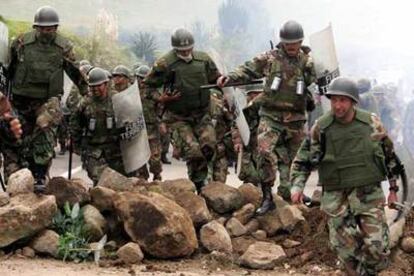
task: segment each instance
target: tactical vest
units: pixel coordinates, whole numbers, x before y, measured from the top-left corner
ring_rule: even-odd
[[[17,47],[17,60],[16,69],[13,80],[12,93],[31,98],[40,98],[47,99],[51,97],[63,94],[63,71],[64,53],[72,48],[69,42],[58,33],[55,40],[52,44],[45,45],[36,39],[35,30],[24,34],[19,40]]]
[[[96,100],[91,97],[87,99],[88,103],[83,111],[84,126],[86,131],[87,143],[90,145],[104,145],[109,143],[113,143],[118,141],[117,129],[116,129],[114,112],[112,104],[111,93],[109,93],[107,98],[103,100]]]
[[[301,113],[305,114],[306,102],[306,85],[304,85],[304,90],[302,95],[297,95],[296,90],[298,81],[305,82],[305,69],[308,57],[301,51],[297,58],[289,58],[280,49],[272,52],[274,59],[272,60],[269,75],[266,79],[264,90],[266,99],[263,104],[263,108],[274,109],[278,111],[289,111]],[[277,91],[272,91],[271,88],[272,83],[275,77],[281,78],[281,81]]]
[[[334,120],[334,116],[330,113],[323,115],[318,121],[320,127],[320,131],[325,133],[326,139],[326,146],[324,158],[319,165],[319,178],[325,190],[335,190],[375,184],[385,180],[386,172],[385,159],[383,151],[379,141],[372,140],[370,136],[373,132],[371,124],[371,114],[357,108],[355,118],[351,124],[342,124]]]
[[[200,89],[200,86],[208,83],[207,68],[208,57],[206,53],[195,51],[193,53],[193,58],[191,62],[187,63],[176,56],[176,54],[172,51],[167,54],[166,61],[167,61],[169,74],[174,74],[174,89],[180,91],[181,97],[176,101],[171,102],[166,105],[166,108],[176,114],[187,114],[193,111],[199,111],[208,107],[210,102],[210,95],[209,91]]]

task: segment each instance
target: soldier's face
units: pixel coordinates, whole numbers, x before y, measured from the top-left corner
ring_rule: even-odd
[[[288,56],[293,57],[297,56],[299,52],[300,48],[302,44],[302,41],[298,41],[300,42],[290,43],[284,43],[282,44],[284,49]]]
[[[94,86],[90,86],[89,88],[93,96],[98,97],[106,97],[107,95],[107,83],[102,83],[102,84]]]
[[[114,77],[113,75],[113,80],[115,88],[119,91],[126,89],[129,83],[129,79],[122,75],[115,75]]]
[[[355,104],[351,98],[344,96],[336,95],[332,95],[330,99],[331,103],[331,109],[333,112],[336,118],[341,119],[346,119],[350,118],[351,114],[353,116],[354,109],[353,105]]]

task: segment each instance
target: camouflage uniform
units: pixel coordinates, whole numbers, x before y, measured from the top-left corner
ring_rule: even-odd
[[[208,166],[207,162],[211,160],[214,154],[216,143],[216,135],[209,112],[210,94],[208,90],[201,90],[200,86],[206,84],[215,82],[219,75],[216,65],[206,53],[197,51],[192,51],[192,60],[187,62],[177,56],[176,51],[172,50],[156,61],[151,71],[144,81],[149,86],[153,88],[158,88],[168,83],[181,93],[181,97],[177,100],[170,102],[165,105],[166,110],[164,115],[163,120],[171,130],[172,141],[173,145],[179,156],[183,157],[187,164],[188,174],[189,178],[196,184],[199,189],[203,186],[208,174]]]
[[[5,159],[5,171],[6,177],[18,169],[26,166],[31,170],[39,184],[43,182],[54,155],[54,146],[56,139],[56,128],[60,120],[61,115],[59,102],[57,97],[63,94],[63,70],[67,73],[74,83],[82,89],[86,89],[86,84],[83,80],[78,69],[74,64],[74,56],[72,50],[72,44],[58,33],[48,44],[44,44],[37,36],[37,31],[33,30],[18,37],[11,45],[11,61],[9,67],[12,84],[12,103],[21,118],[24,136],[20,144],[5,144],[3,152]]]
[[[345,265],[352,267],[361,275],[374,275],[387,265],[387,257],[389,253],[388,242],[389,233],[384,211],[385,198],[380,182],[385,179],[387,171],[384,154],[390,155],[393,150],[392,142],[386,135],[385,129],[376,115],[357,108],[355,118],[352,123],[345,125],[336,122],[330,112],[326,114],[317,120],[312,130],[311,141],[304,141],[294,160],[291,171],[292,193],[302,192],[312,169],[317,165],[323,191],[321,209],[327,213],[329,217],[328,224],[332,249],[336,252]],[[325,152],[321,161],[321,139],[325,139]],[[341,170],[336,169],[338,173],[333,172],[333,166],[343,166]],[[361,153],[373,155],[369,158],[361,158]],[[380,145],[381,140],[385,142],[385,154]],[[325,134],[325,138],[321,138],[321,129]],[[338,126],[344,130],[338,131]],[[360,135],[362,129],[365,135]],[[339,142],[344,146],[339,146]]]
[[[81,101],[77,109],[72,115],[70,121],[70,129],[75,149],[80,150],[83,165],[92,181],[96,185],[104,169],[108,166],[120,173],[125,174],[123,165],[118,133],[115,126],[114,115],[111,96],[114,95],[109,91],[107,98],[100,98],[93,96],[85,96]]]
[[[214,181],[219,181],[225,183],[227,178],[228,170],[228,165],[231,160],[234,160],[234,156],[233,145],[231,139],[231,129],[233,120],[233,116],[227,108],[221,91],[216,91],[212,91],[210,103],[210,113],[215,127],[217,140],[216,151],[213,162],[213,173],[212,177]]]
[[[303,128],[306,120],[305,112],[313,103],[313,99],[306,87],[307,87],[316,81],[315,73],[312,62],[307,54],[301,50],[296,57],[289,57],[282,47],[260,55],[240,66],[233,72],[227,76],[234,81],[249,81],[253,79],[265,77],[265,85],[263,97],[263,103],[259,110],[260,118],[257,140],[258,145],[259,159],[257,165],[262,185],[268,185],[273,186],[276,176],[276,170],[279,158],[282,160],[281,164],[283,169],[286,167],[288,172],[292,160],[291,158],[295,155],[304,137],[304,132]],[[278,192],[286,199],[290,199],[290,185],[288,181],[282,181],[278,188]],[[279,78],[282,80],[277,91],[272,91],[271,86],[275,77]],[[298,81],[302,81],[304,85],[303,95],[296,95],[296,89]],[[284,172],[282,177],[287,176]]]
[[[161,144],[159,127],[160,121],[157,115],[157,102],[159,95],[159,91],[152,89],[150,89],[144,85],[140,85],[140,95],[142,103],[145,121],[151,153],[149,161],[149,171],[154,175],[154,179],[162,180],[161,179],[162,166],[161,161]]]

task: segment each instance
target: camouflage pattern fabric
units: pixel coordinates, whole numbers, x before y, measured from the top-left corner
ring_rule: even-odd
[[[58,142],[60,146],[65,148],[66,147],[66,143],[69,138],[69,129],[68,127],[70,115],[64,115],[61,122],[58,126],[57,130]]]
[[[177,153],[177,155],[185,160],[187,165],[189,179],[196,183],[200,183],[206,180],[208,173],[208,162],[212,160],[216,146],[216,136],[210,115],[208,112],[193,113],[192,116],[181,116],[168,112],[165,115],[165,121],[171,130],[172,143]]]
[[[83,167],[87,172],[89,178],[93,181],[94,185],[98,184],[99,179],[105,168],[109,167],[125,175],[122,159],[121,153],[118,145],[106,145],[103,147],[93,146],[85,147],[82,153]]]

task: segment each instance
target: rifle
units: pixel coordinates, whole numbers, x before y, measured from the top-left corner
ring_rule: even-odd
[[[223,87],[227,87],[244,86],[254,84],[262,84],[263,82],[263,80],[261,79],[255,79],[248,82],[229,82]],[[221,88],[216,84],[210,84],[208,85],[203,85],[199,87],[202,89],[206,89]]]

